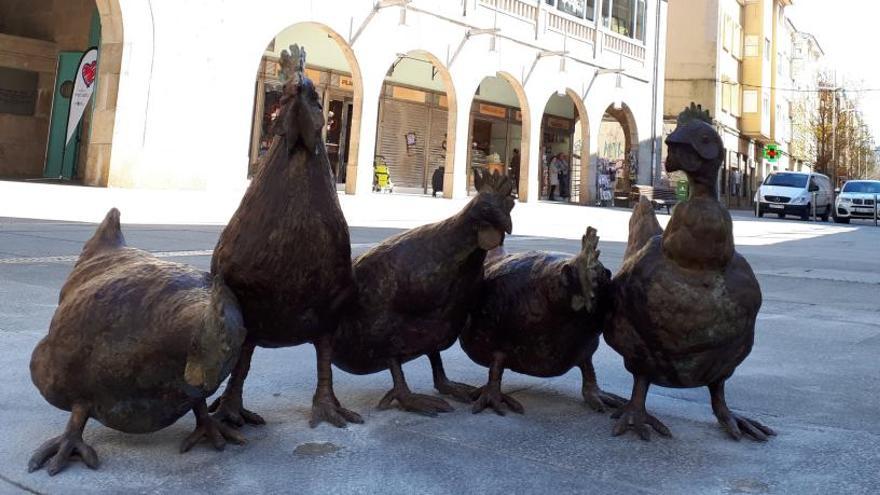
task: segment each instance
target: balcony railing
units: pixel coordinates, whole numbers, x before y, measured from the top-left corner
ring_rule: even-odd
[[[480,0],[480,4],[487,6],[496,10],[510,14],[514,16],[534,22],[537,18],[538,12],[538,6],[534,1],[514,0]]]
[[[564,34],[570,37],[591,43],[595,43],[596,36],[596,32],[595,28],[584,23],[563,15],[555,14],[557,13],[548,10],[547,17],[547,29]]]
[[[515,17],[528,22],[536,27],[536,33],[547,31],[558,33],[593,45],[596,49],[596,55],[601,51],[609,51],[640,62],[644,62],[646,55],[646,47],[638,41],[604,29],[597,30],[596,23],[567,15],[552,8],[540,9],[540,0],[477,0],[481,6]]]
[[[627,57],[642,61],[645,60],[646,50],[644,46],[628,38],[609,32],[603,32],[603,49],[622,54]]]

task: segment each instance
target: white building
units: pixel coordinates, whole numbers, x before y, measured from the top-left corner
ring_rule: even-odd
[[[392,180],[421,185],[424,191],[436,166],[445,165],[444,196],[466,196],[469,167],[497,157],[507,166],[514,148],[521,150],[519,191],[521,200],[537,200],[541,196],[544,149],[572,155],[572,200],[585,203],[596,199],[596,159],[602,122],[610,117],[622,125],[631,182],[650,183],[657,178],[662,130],[666,0],[325,0],[177,1],[98,0],[95,5],[100,25],[97,93],[81,135],[75,176],[90,185],[142,188],[240,188],[260,151],[261,125],[271,100],[278,54],[294,41],[307,48],[310,73],[322,91],[329,122],[328,149],[338,155],[338,172],[349,194],[370,194],[375,154],[393,155]],[[0,66],[28,72],[23,51],[52,62],[62,51],[87,47],[61,46],[51,27],[28,30],[17,24],[22,11],[42,13],[20,22],[28,26],[60,15],[56,0],[34,0],[21,9],[18,0],[2,0],[4,48],[0,48]],[[51,130],[51,115],[62,81],[46,65],[32,94],[38,111],[0,120],[0,126],[31,125],[46,136]],[[0,175],[40,176],[45,163],[36,162],[23,173],[9,174],[0,162]],[[10,147],[47,146],[20,139]],[[91,1],[75,0],[87,9]]]

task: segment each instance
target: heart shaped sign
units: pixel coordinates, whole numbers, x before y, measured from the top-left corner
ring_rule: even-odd
[[[91,63],[85,64],[83,65],[81,73],[82,73],[83,80],[87,87],[91,87],[94,82],[96,75],[96,61],[92,61]]]

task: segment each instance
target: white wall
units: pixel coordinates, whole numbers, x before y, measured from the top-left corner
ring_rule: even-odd
[[[211,188],[240,187],[246,176],[256,70],[269,40],[288,27],[301,22],[320,23],[349,41],[371,12],[373,0],[254,0],[247,2],[198,0],[156,1],[123,0],[126,43],[112,167],[124,169],[134,180],[125,186],[140,187]],[[461,23],[483,27],[499,26],[505,36],[517,36],[522,44],[498,37],[495,51],[490,51],[490,36],[472,36],[463,46],[450,67],[449,104],[457,109],[453,196],[465,196],[468,117],[474,93],[483,78],[504,71],[520,84],[527,102],[522,109],[532,128],[528,162],[538,164],[541,115],[549,97],[562,88],[582,97],[588,123],[590,151],[595,150],[601,116],[617,95],[614,75],[599,75],[586,93],[597,68],[624,68],[622,100],[630,110],[640,144],[640,181],[650,178],[651,128],[662,125],[657,115],[651,116],[655,9],[666,1],[649,0],[646,60],[639,62],[588,44],[568,43],[556,32],[535,32],[535,26],[504,14],[498,14],[467,0],[468,16],[462,16],[462,3],[445,0],[415,0],[406,15],[406,25],[400,25],[401,8],[386,8],[375,14],[351,46],[361,71],[363,96],[358,156],[357,193],[370,192],[379,94],[387,71],[399,52],[427,51],[445,66],[464,38],[467,29]],[[539,50],[561,50],[564,44],[571,52],[563,73],[557,56],[536,59]],[[537,166],[531,166],[529,200],[537,198]],[[395,77],[409,77],[403,63],[395,73]],[[662,22],[661,51],[665,41],[665,17]],[[416,11],[423,8],[446,19]],[[659,81],[662,96],[663,69],[661,65]],[[291,43],[278,42],[277,51]],[[447,89],[438,77],[439,89]]]

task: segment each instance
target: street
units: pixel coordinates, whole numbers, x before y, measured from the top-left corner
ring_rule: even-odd
[[[0,391],[0,493],[145,493],[190,491],[231,493],[876,493],[880,478],[880,284],[880,228],[858,220],[847,226],[772,219],[756,220],[748,212],[734,214],[738,248],[757,273],[764,296],[753,351],[727,385],[730,407],[773,427],[779,435],[765,444],[730,440],[714,421],[706,389],[650,389],[647,408],[671,428],[674,437],[641,441],[633,434],[611,438],[612,419],[587,409],[580,396],[580,374],[576,369],[559,378],[541,379],[506,372],[503,387],[525,406],[526,414],[501,417],[489,411],[473,416],[467,404],[453,403],[456,411],[433,418],[375,408],[392,381],[388,373],[356,377],[334,369],[336,394],[345,406],[362,414],[367,423],[338,430],[326,424],[310,430],[308,418],[314,384],[314,348],[257,349],[245,391],[246,406],[267,418],[267,426],[243,428],[249,443],[216,452],[204,443],[188,454],[178,454],[178,445],[195,425],[191,414],[157,434],[125,435],[90,421],[84,437],[102,459],[100,468],[93,472],[77,461],[52,479],[42,470],[28,475],[25,464],[32,451],[47,439],[61,433],[68,415],[46,403],[31,383],[28,368],[31,350],[48,329],[61,286],[85,240],[93,234],[94,224],[0,218]],[[536,249],[575,253],[586,221],[599,227],[601,259],[613,272],[619,267],[625,247],[627,211],[547,205],[514,217],[517,228],[506,244],[509,252]],[[165,258],[207,269],[221,225],[126,225],[123,211],[123,229],[129,245],[158,253]],[[602,388],[628,397],[632,381],[619,356],[603,343],[594,360]],[[486,382],[487,370],[472,363],[456,345],[444,353],[449,378],[476,385]],[[383,226],[351,227],[353,250],[357,255],[400,229]],[[404,366],[410,386],[418,393],[434,393],[427,359],[421,358]],[[518,223],[548,211],[565,212],[542,227]],[[545,235],[567,228],[571,235]]]

